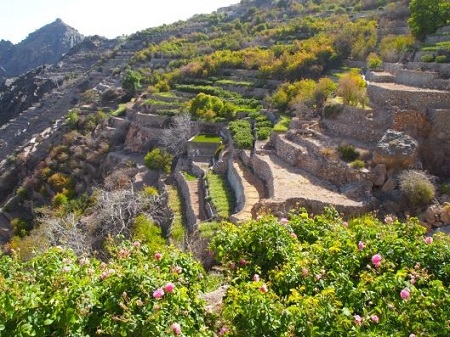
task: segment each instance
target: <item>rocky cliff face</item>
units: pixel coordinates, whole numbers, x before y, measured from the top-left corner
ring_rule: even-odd
[[[28,35],[26,39],[16,45],[4,40],[0,41],[0,81],[10,77],[14,77],[36,67],[46,64],[54,64],[66,53],[73,47],[83,41],[84,37],[75,29],[67,25],[62,20],[58,19],[53,22]]]

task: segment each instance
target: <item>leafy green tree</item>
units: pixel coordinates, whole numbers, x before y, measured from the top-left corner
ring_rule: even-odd
[[[324,78],[319,79],[318,83],[314,89],[312,94],[315,105],[319,108],[323,107],[323,105],[333,92],[337,91],[336,90],[337,85],[329,78],[324,77]]]
[[[223,117],[228,119],[232,119],[235,115],[236,107],[232,103],[228,102],[224,102],[221,98],[201,92],[194,98],[188,102],[188,107],[189,113],[196,117],[208,119],[213,119],[216,117]]]
[[[168,152],[159,148],[156,148],[146,154],[144,158],[144,162],[147,168],[151,170],[162,171],[166,173],[170,173],[171,165],[173,158]]]
[[[122,87],[126,92],[130,94],[134,94],[141,86],[142,75],[137,71],[132,70],[128,69],[125,74],[122,80]]]
[[[362,78],[360,74],[353,72],[349,72],[344,75],[339,81],[337,93],[343,98],[343,103],[356,106],[359,104],[365,105],[366,95],[366,87],[364,79]]]
[[[412,32],[417,38],[422,39],[428,34],[434,33],[438,28],[447,24],[450,20],[450,2],[447,0],[412,0],[409,7],[410,9],[411,15],[408,23]]]

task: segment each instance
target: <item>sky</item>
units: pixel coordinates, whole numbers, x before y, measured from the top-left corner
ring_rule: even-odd
[[[165,0],[159,1],[143,0],[12,0],[0,0],[0,40],[8,40],[15,44],[26,38],[28,34],[35,31],[43,26],[52,22],[59,18],[68,25],[76,29],[85,36],[96,35],[112,38],[123,35],[128,35],[137,31],[190,18],[195,14],[210,13],[221,7],[229,6],[240,2],[240,0]]]

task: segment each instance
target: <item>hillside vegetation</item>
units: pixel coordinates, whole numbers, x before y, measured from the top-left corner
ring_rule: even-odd
[[[107,41],[99,37],[88,38],[65,56],[57,66],[40,69],[2,85],[2,101],[9,110],[0,138],[0,222],[0,238],[5,241],[0,262],[0,336],[292,336],[448,336],[450,321],[450,238],[442,234],[430,235],[431,223],[438,227],[450,222],[450,184],[424,172],[420,156],[429,152],[426,144],[405,160],[407,167],[387,166],[382,171],[372,156],[377,140],[402,117],[419,141],[427,138],[431,127],[428,116],[443,116],[447,110],[441,107],[413,108],[370,101],[362,67],[371,70],[375,85],[398,89],[392,74],[383,69],[384,62],[398,68],[422,53],[420,66],[450,62],[446,30],[434,34],[435,44],[425,38],[450,22],[449,1],[329,0],[318,1],[278,0],[243,0],[239,4],[208,14],[142,31],[122,39]],[[430,82],[444,86],[450,75],[429,71]],[[439,144],[447,144],[445,130],[437,128]],[[419,79],[421,69],[403,69]],[[423,93],[443,91],[426,88],[412,88]],[[355,117],[339,120],[345,110]],[[244,185],[252,191],[250,203]],[[449,163],[443,150],[441,163]],[[348,132],[345,124],[357,125]],[[363,215],[378,206],[378,212]]]
[[[356,336],[447,336],[450,313],[449,291],[450,273],[447,262],[450,257],[448,236],[423,237],[424,229],[413,219],[403,223],[388,217],[383,223],[369,215],[345,222],[331,209],[324,214],[312,217],[300,209],[288,218],[277,219],[269,216],[240,225],[224,224],[212,240],[211,248],[222,267],[222,281],[230,286],[223,304],[212,314],[207,312],[200,295],[216,283],[217,274],[206,275],[199,264],[190,257],[172,248],[155,251],[137,242],[126,242],[110,247],[111,257],[106,263],[88,256],[76,256],[73,252],[56,247],[26,262],[20,262],[15,254],[1,259],[0,308],[0,336],[86,336],[90,335],[109,336],[168,336],[172,335],[191,336]]]

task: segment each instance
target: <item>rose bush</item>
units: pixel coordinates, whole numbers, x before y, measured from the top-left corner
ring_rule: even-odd
[[[126,242],[118,248],[115,257],[106,263],[93,258],[77,257],[72,251],[59,248],[53,248],[41,255],[27,262],[21,262],[14,257],[2,257],[0,261],[0,336],[175,336],[214,336],[206,324],[206,315],[203,302],[199,298],[204,275],[201,265],[190,256],[171,248],[156,254],[150,252],[147,246]]]
[[[324,214],[313,217],[302,210],[280,221],[270,215],[256,221],[250,221],[238,227],[231,225],[225,226],[211,242],[211,248],[224,267],[235,265],[234,269],[228,269],[231,285],[225,300],[224,313],[229,336],[408,336],[412,334],[419,336],[448,336],[450,320],[450,238],[444,235],[436,235],[426,241],[424,235],[426,231],[414,218],[404,222],[396,220],[384,224],[369,214],[345,223],[334,210],[327,210]],[[246,260],[245,266],[237,263],[241,258]],[[256,282],[253,276],[256,272],[259,276]]]

